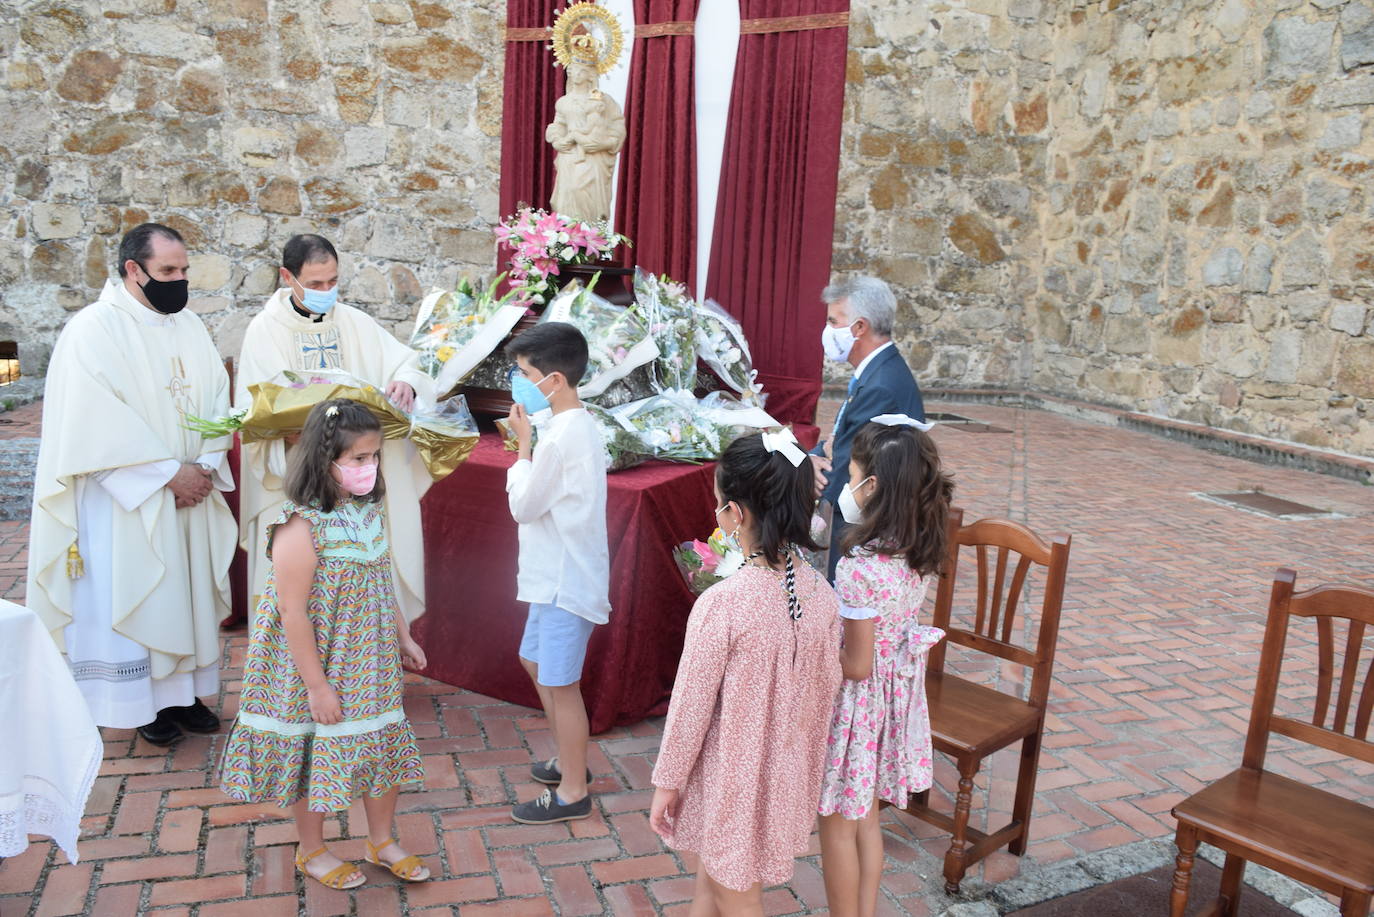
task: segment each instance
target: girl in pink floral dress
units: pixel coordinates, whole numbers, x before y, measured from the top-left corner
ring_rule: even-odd
[[[761,914],[761,887],[790,879],[795,857],[806,850],[813,827],[824,762],[826,731],[840,680],[838,600],[827,582],[795,553],[798,546],[814,549],[809,530],[815,478],[810,461],[785,432],[740,437],[725,450],[716,470],[717,520],[749,560],[740,570],[701,594],[690,617],[653,781],[656,788],[651,807],[651,825],[673,848],[694,852],[701,858],[692,913]]]
[[[844,647],[840,657],[845,678],[836,699],[827,746],[826,765],[819,807],[823,868],[830,913],[838,917],[875,914],[883,861],[883,845],[878,819],[879,799],[904,808],[910,795],[928,788],[932,783],[931,740],[924,686],[926,653],[944,632],[916,623],[929,581],[941,566],[946,546],[946,522],[953,484],[941,470],[938,453],[925,425],[903,415],[881,415],[860,429],[853,442],[848,485],[836,502],[849,527],[834,580],[844,620]]]

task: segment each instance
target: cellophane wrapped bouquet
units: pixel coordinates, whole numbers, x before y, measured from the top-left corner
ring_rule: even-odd
[[[422,301],[409,344],[419,353],[421,368],[436,380],[436,391],[445,395],[470,375],[474,368],[493,351],[507,335],[525,312],[525,306],[517,301],[517,291],[513,290],[502,296],[496,295],[504,273],[485,288],[477,288],[466,278],[461,279],[453,290],[432,289]]]
[[[694,347],[696,355],[722,382],[739,395],[742,400],[762,407],[764,402],[763,393],[757,382],[757,373],[753,368],[749,348],[741,324],[712,299],[694,305]]]
[[[658,348],[648,329],[637,303],[622,307],[611,303],[574,279],[559,291],[544,310],[541,322],[557,321],[572,324],[582,332],[588,343],[589,359],[587,371],[578,387],[580,398],[594,398],[604,393],[611,384],[628,376],[630,372],[653,361],[658,355]]]
[[[375,386],[341,370],[318,370],[302,373],[286,370],[267,382],[248,385],[252,404],[223,418],[209,419],[188,416],[184,425],[208,439],[239,433],[244,443],[283,437],[301,431],[312,408],[320,402],[342,397],[366,406],[380,422],[384,439],[411,439],[434,481],[443,479],[464,461],[478,442],[478,428],[461,395],[409,414],[397,407]]]
[[[659,354],[654,366],[656,383],[661,390],[681,390],[690,392],[696,388],[696,363],[694,303],[687,294],[686,287],[663,276],[657,276],[637,268],[634,283],[636,298],[643,308],[648,319],[649,329],[658,347]]]

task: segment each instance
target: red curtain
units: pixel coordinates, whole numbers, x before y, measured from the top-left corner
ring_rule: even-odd
[[[508,0],[501,157],[500,202],[502,218],[511,215],[522,203],[535,207],[548,208],[553,188],[553,150],[544,140],[545,127],[553,121],[555,101],[564,91],[565,72],[554,65],[554,55],[547,47],[558,0]]]
[[[620,159],[615,216],[616,230],[630,238],[634,247],[627,252],[627,266],[634,264],[695,287],[696,185],[694,54],[693,27],[699,0],[635,0],[636,30],[627,95],[624,106],[627,136]]]
[[[741,0],[742,24],[732,91],[706,293],[741,320],[764,388],[773,393],[766,407],[781,421],[812,422],[821,384],[821,334],[826,310],[819,297],[830,273],[846,69],[848,0]]]

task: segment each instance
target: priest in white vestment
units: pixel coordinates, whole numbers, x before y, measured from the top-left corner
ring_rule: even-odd
[[[363,311],[338,302],[338,255],[331,243],[320,235],[304,234],[292,237],[284,248],[280,276],[283,283],[246,330],[236,376],[235,405],[242,408],[251,403],[250,385],[270,380],[281,371],[343,370],[379,388],[402,410],[412,411],[417,401],[434,404],[433,380],[419,367],[418,355]],[[384,507],[392,554],[397,599],[407,620],[412,621],[424,612],[424,555],[419,502],[432,481],[410,440],[384,440],[380,472],[386,484]],[[266,554],[266,529],[281,512],[288,453],[296,436],[241,445],[240,541],[248,557],[250,602],[255,607],[265,589],[269,564]]]
[[[158,224],[144,224],[128,232],[120,246],[119,280],[109,279],[98,300],[73,315],[59,336],[47,374],[30,538],[27,604],[38,614],[66,656],[96,723],[104,727],[137,728],[145,739],[164,746],[178,740],[183,730],[208,733],[218,729],[218,718],[197,698],[218,695],[221,648],[217,623],[230,612],[229,571],[235,546],[235,523],[221,492],[234,489],[224,458],[229,439],[206,440],[183,426],[187,415],[216,419],[229,411],[229,381],[221,359],[200,317],[186,310],[188,257],[179,233]]]

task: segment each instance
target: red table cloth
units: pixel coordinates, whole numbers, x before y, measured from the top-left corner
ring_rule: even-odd
[[[713,462],[699,466],[655,462],[608,475],[607,527],[610,546],[610,621],[592,632],[581,684],[593,734],[666,711],[693,599],[672,557],[672,547],[693,538],[704,538],[714,529]],[[512,703],[538,708],[538,697],[517,657],[528,606],[516,601],[517,527],[509,512],[505,488],[506,472],[516,457],[488,432],[463,466],[432,487],[422,502],[426,565],[427,612],[411,628],[428,655],[427,676]]]

